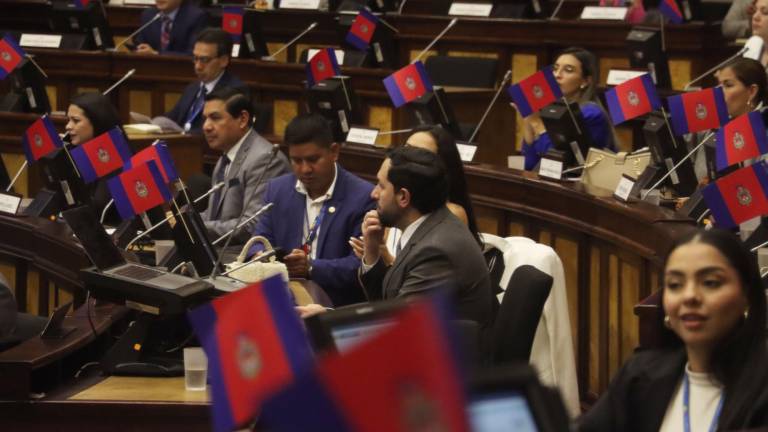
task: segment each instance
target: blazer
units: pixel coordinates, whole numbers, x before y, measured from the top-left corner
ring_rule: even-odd
[[[215,238],[220,236],[234,228],[238,218],[244,213],[244,219],[254,214],[261,208],[261,198],[267,183],[270,179],[284,174],[289,171],[289,165],[287,159],[283,153],[278,151],[276,155],[272,157],[273,145],[253,130],[249,130],[248,135],[242,143],[233,161],[230,162],[230,167],[225,179],[226,184],[222,190],[217,210],[212,208],[213,204],[210,200],[209,205],[202,217],[210,235]],[[256,222],[252,222],[242,228],[234,235],[233,244],[243,244],[248,238],[248,234]],[[213,185],[219,171],[223,169],[220,157],[213,171]],[[240,181],[237,185],[230,186],[229,182],[236,177]]]
[[[660,428],[669,404],[682,377],[687,359],[684,348],[661,350],[651,350],[639,352],[632,356],[613,379],[608,389],[591,409],[578,420],[578,431],[621,431],[656,432]],[[748,428],[768,425],[768,393],[764,392],[752,405],[749,414],[744,420]]]
[[[155,21],[133,38],[136,45],[147,43],[155,50],[164,54],[170,54],[191,55],[194,47],[195,38],[207,26],[208,18],[206,13],[201,9],[185,0],[179,8],[172,25],[169,44],[166,50],[161,52],[160,45],[162,20]],[[146,24],[160,12],[155,6],[144,10],[141,15],[141,25]]]
[[[373,186],[369,183],[350,173],[337,164],[337,177],[333,194],[329,200],[329,210],[332,206],[336,211],[326,213],[321,224],[317,241],[316,258],[312,262],[312,268],[310,278],[325,290],[335,306],[340,306],[364,301],[365,297],[358,283],[356,275],[360,262],[348,242],[350,237],[360,236],[363,217],[367,211],[373,208],[375,203],[370,196]],[[306,207],[306,196],[296,191],[295,186],[297,179],[295,175],[291,174],[274,179],[269,183],[264,198],[264,203],[274,203],[273,209],[261,218],[253,234],[264,236],[276,247],[282,247],[286,252],[300,247],[303,243]]]
[[[386,267],[381,259],[367,272],[360,271],[360,278],[369,301],[397,298],[426,293],[433,290],[448,287],[452,289],[457,307],[458,318],[476,321],[482,327],[489,327],[493,318],[493,296],[488,269],[479,246],[467,227],[449,211],[447,207],[443,206],[429,215],[416,230],[406,245],[402,249],[390,267]]]
[[[202,84],[200,81],[195,81],[187,86],[184,90],[180,98],[171,110],[163,115],[172,120],[183,129],[187,115],[199,91]],[[231,87],[241,89],[247,93],[246,85],[236,76],[225,70],[219,80],[214,87],[214,91],[224,87]],[[203,126],[202,111],[194,119],[192,123],[191,132],[199,134]]]

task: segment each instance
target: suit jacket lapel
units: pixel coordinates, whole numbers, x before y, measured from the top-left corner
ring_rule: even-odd
[[[646,427],[641,430],[657,431],[661,426],[666,411],[680,380],[686,360],[685,350],[681,349],[665,355],[664,361],[659,362],[659,366],[645,371],[636,382],[636,387],[632,394],[636,395],[637,399],[628,401],[629,406],[633,406],[641,410],[642,414],[637,417],[646,420]]]
[[[251,145],[251,137],[247,136],[236,153],[234,160],[230,162],[230,166],[224,181],[225,181],[225,185],[223,188],[221,195],[221,199],[219,200],[215,215],[219,215],[229,189],[230,180],[238,176],[239,172],[244,160],[250,149]],[[217,169],[222,169],[221,164],[221,158],[217,164]],[[244,184],[239,186],[245,188]],[[250,130],[247,134],[251,134]]]

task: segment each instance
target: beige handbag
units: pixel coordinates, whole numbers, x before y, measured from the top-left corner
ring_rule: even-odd
[[[269,241],[264,236],[254,236],[246,243],[241,252],[235,261],[225,265],[227,271],[237,269],[228,274],[229,276],[247,283],[255,283],[276,274],[281,274],[284,281],[288,283],[289,279],[287,268],[284,263],[278,262],[274,256],[270,257],[268,262],[255,262],[249,265],[244,265],[247,254],[251,247],[257,242],[263,244],[265,252],[271,252],[273,248]]]
[[[598,187],[612,191],[615,190],[624,173],[636,180],[651,162],[651,155],[650,151],[645,150],[632,154],[625,152],[614,153],[610,151],[594,148],[590,148],[585,163],[581,178],[581,182],[585,184]]]

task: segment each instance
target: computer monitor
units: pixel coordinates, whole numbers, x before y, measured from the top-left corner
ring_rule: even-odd
[[[331,123],[335,140],[340,143],[345,140],[351,124],[361,124],[360,106],[358,98],[351,85],[351,79],[346,76],[336,76],[317,83],[308,90],[308,110],[312,113],[319,113]]]
[[[662,48],[661,32],[658,28],[642,27],[633,27],[626,37],[626,42],[629,58],[631,68],[647,70],[650,74],[656,86],[660,88],[671,89],[671,81],[668,60],[666,53]]]
[[[567,105],[562,101],[558,101],[540,110],[540,116],[546,129],[547,133],[553,144],[554,149],[564,153],[564,166],[583,165],[590,147],[594,146],[592,138],[584,122],[578,103],[571,103]]]
[[[684,141],[680,138],[673,140],[672,133],[662,113],[654,112],[649,115],[642,129],[646,145],[650,148],[654,163],[661,167],[659,174],[665,174],[680,161],[685,157],[688,151]],[[698,184],[691,157],[678,167],[664,183],[672,188],[680,196],[691,196]]]
[[[93,0],[85,8],[80,8],[70,0],[53,0],[51,19],[51,27],[54,32],[67,33],[78,33],[87,35],[85,46],[79,49],[103,50],[114,48],[113,34],[106,17],[104,6],[100,0]]]
[[[392,69],[399,67],[396,48],[395,31],[386,24],[380,22],[376,27],[372,36],[369,48],[363,52],[352,46],[346,41],[346,37],[352,24],[358,14],[347,11],[340,11],[338,18],[339,25],[338,30],[339,39],[341,44],[345,49],[345,53],[349,51],[356,51],[364,53],[364,59],[356,59],[356,64],[349,63],[345,60],[344,65],[363,67],[376,67]]]
[[[86,185],[76,172],[71,159],[64,149],[61,148],[39,159],[37,164],[40,168],[40,174],[44,186],[23,214],[44,217],[53,215],[70,208],[88,204],[90,200]]]
[[[47,113],[51,111],[51,106],[45,86],[45,77],[38,67],[29,59],[25,58],[15,70],[9,75],[10,87],[10,91],[0,99],[0,111],[19,112],[26,112],[42,114]]]
[[[457,121],[454,112],[443,87],[439,86],[433,86],[433,91],[429,92],[413,101],[407,105],[417,126],[440,125],[453,134],[456,139],[463,139],[465,138]]]
[[[238,58],[248,58],[259,59],[269,55],[267,46],[262,29],[262,22],[264,15],[264,11],[253,9],[244,9],[242,34],[239,51]]]
[[[210,275],[219,256],[208,235],[207,230],[198,212],[192,207],[187,205],[182,208],[180,213],[174,209],[174,214],[176,221],[172,229],[172,234],[176,249],[174,254],[169,254],[168,260],[173,259],[173,255],[186,262],[191,262],[197,274],[202,277]],[[173,268],[177,263],[171,264],[165,262],[157,264]],[[222,272],[224,267],[220,265],[218,273]]]

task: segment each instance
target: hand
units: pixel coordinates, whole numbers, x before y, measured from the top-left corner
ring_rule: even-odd
[[[365,215],[362,227],[364,250],[363,262],[367,265],[372,265],[376,263],[380,256],[380,248],[384,243],[384,230],[381,224],[377,210],[371,210]]]
[[[303,250],[295,249],[285,256],[283,260],[287,268],[290,278],[308,278],[309,274],[309,258]]]
[[[323,306],[318,304],[308,304],[304,306],[296,306],[295,309],[299,314],[302,319],[315,315],[322,313],[325,313],[327,309]]]
[[[350,237],[349,241],[348,241],[353,250],[354,253],[357,257],[362,259],[364,252],[364,242],[362,236],[358,237]]]
[[[158,51],[154,50],[149,44],[143,43],[139,45],[138,45],[136,49],[136,52],[142,54],[153,54],[155,55],[159,54]]]

